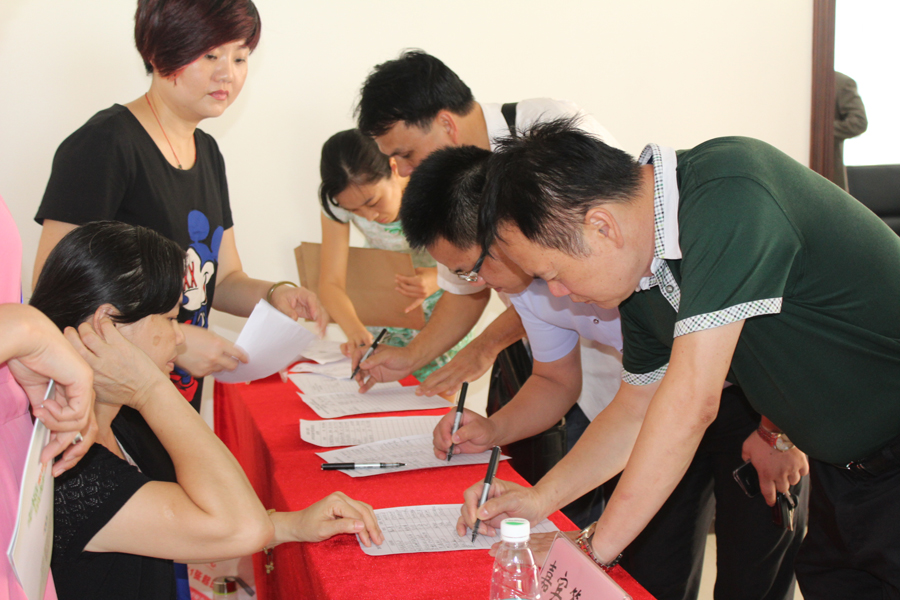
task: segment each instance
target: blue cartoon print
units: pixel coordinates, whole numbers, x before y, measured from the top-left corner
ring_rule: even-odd
[[[180,321],[187,324],[207,328],[210,305],[208,294],[208,285],[215,280],[218,255],[224,230],[221,226],[217,227],[210,238],[209,220],[201,211],[193,210],[188,215],[187,222],[189,236],[192,242],[186,251],[186,269],[184,275],[182,309]],[[184,370],[176,368],[172,378],[186,399],[192,399],[198,383]]]

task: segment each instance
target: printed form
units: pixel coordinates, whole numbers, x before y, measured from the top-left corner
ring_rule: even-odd
[[[313,373],[336,379],[349,380],[352,373],[351,363],[350,359],[346,358],[342,360],[323,364],[311,362],[303,362],[295,364],[290,370],[291,373]]]
[[[384,543],[380,546],[373,545],[367,548],[360,543],[363,553],[372,556],[383,556],[395,554],[450,551],[461,550],[487,550],[495,543],[501,541],[499,533],[492,537],[479,534],[472,543],[470,530],[465,536],[460,537],[456,530],[456,525],[461,513],[462,504],[399,507],[375,510],[379,525],[385,537]],[[531,529],[532,534],[557,532],[558,528],[550,521],[546,519]]]
[[[303,396],[317,396],[333,394],[341,394],[352,393],[360,396],[359,391],[360,384],[353,380],[341,380],[310,373],[291,373],[287,376],[297,387]],[[399,389],[403,387],[399,382],[376,383],[370,391],[392,389]],[[414,392],[415,388],[410,388]]]
[[[315,339],[315,335],[296,322],[273,307],[266,301],[260,300],[245,324],[235,344],[247,352],[250,360],[247,364],[242,363],[232,371],[221,371],[214,374],[216,380],[227,383],[237,383],[251,381],[267,377],[287,367],[301,358],[309,344]]]
[[[317,453],[325,462],[336,463],[362,462],[366,463],[375,462],[396,462],[405,463],[404,467],[377,469],[361,469],[340,471],[351,477],[364,477],[396,472],[433,468],[445,468],[463,465],[486,464],[490,462],[491,450],[475,454],[455,454],[450,462],[434,457],[432,433],[422,435],[410,436]],[[508,456],[501,455],[501,460],[508,460]]]
[[[303,441],[317,446],[326,447],[351,446],[414,435],[431,435],[442,415],[429,416],[389,417],[318,421],[300,420],[300,434]]]
[[[322,418],[329,419],[359,414],[449,408],[449,402],[438,396],[431,397],[415,396],[415,387],[400,387],[397,388],[373,389],[363,395],[357,392],[309,396],[298,394],[304,402]]]

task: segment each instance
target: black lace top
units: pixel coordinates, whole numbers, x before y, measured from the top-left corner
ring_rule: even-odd
[[[108,599],[139,600],[175,598],[175,583],[172,561],[121,553],[99,553],[83,551],[86,545],[142,486],[150,480],[136,468],[116,456],[100,444],[95,444],[76,466],[55,480],[54,546],[51,565],[59,600],[89,599],[96,600]],[[133,458],[140,464],[138,457]]]

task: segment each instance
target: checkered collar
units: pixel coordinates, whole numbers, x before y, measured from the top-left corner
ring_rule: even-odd
[[[644,149],[639,158],[640,165],[652,164],[654,168],[654,217],[655,239],[654,256],[651,267],[653,275],[642,278],[636,291],[646,290],[659,284],[661,279],[661,271],[665,264],[664,260],[674,260],[681,259],[682,255],[678,239],[679,235],[678,212],[679,195],[676,176],[677,158],[673,148],[650,143]]]

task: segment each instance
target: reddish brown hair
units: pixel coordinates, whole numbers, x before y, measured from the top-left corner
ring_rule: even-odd
[[[139,0],[135,18],[135,42],[149,75],[155,70],[164,77],[168,77],[214,48],[233,41],[244,40],[251,51],[258,45],[261,31],[261,22],[257,9],[251,0]]]

